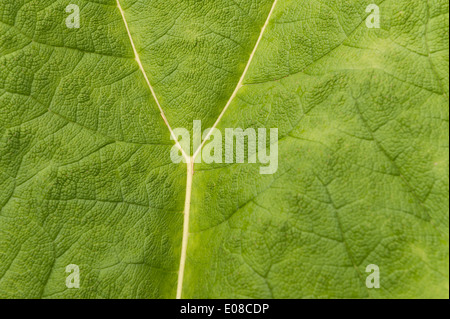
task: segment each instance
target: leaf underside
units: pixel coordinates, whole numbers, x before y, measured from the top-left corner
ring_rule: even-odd
[[[182,298],[449,298],[449,223],[448,202],[449,2],[442,0],[278,0],[238,91],[220,121],[217,128],[279,128],[279,170],[273,175],[259,175],[260,164],[195,164],[190,209],[189,235]],[[186,185],[186,163],[172,164],[170,133],[138,63],[116,0],[1,0],[0,13],[0,298],[175,298],[181,251]],[[144,71],[172,128],[192,128],[193,120],[201,120],[204,128],[213,126],[240,80],[272,7],[274,0],[119,0]],[[67,289],[65,268],[70,264],[80,265],[81,289]],[[366,7],[373,2],[381,8],[381,29],[368,29]],[[68,29],[65,7],[72,2],[80,7],[80,29]],[[380,289],[366,288],[366,265],[375,264],[380,268]]]

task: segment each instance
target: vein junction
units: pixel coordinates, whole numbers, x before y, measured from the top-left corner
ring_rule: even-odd
[[[192,189],[192,185],[194,170],[194,160],[212,133],[213,129],[207,135],[200,146],[194,152],[192,157],[188,156],[179,143],[178,140],[169,124],[153,88],[144,69],[134,43],[126,20],[124,11],[121,6],[119,0],[116,0],[117,6],[121,14],[138,66],[144,77],[154,99],[160,111],[160,113],[177,147],[180,151],[185,159],[187,166],[186,193],[185,197],[184,216],[181,254],[179,266],[177,286],[176,298],[180,300],[182,296],[184,273],[186,261],[189,232],[189,225],[190,205]],[[233,92],[212,128],[214,128],[216,128],[221,119],[243,85],[243,82],[251,64],[260,42],[273,14],[278,0],[274,0],[271,9],[265,22],[255,45],[249,57],[247,64]]]

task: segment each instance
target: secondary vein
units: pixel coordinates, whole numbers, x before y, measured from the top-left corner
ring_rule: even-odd
[[[143,75],[146,82],[157,105],[161,115],[171,135],[173,140],[174,140],[177,147],[181,152],[187,163],[189,158],[179,143],[177,138],[174,133],[169,123],[161,106],[153,88],[148,78],[141,61],[138,53],[135,46],[128,24],[125,17],[125,13],[120,4],[120,0],[116,0],[117,6],[121,14],[128,36],[135,56],[135,59],[138,65],[140,70]]]
[[[194,153],[193,158],[194,160],[206,142],[210,137],[213,132],[214,128],[216,128],[226,111],[231,104],[240,89],[243,85],[243,82],[251,64],[260,42],[267,27],[270,21],[272,15],[276,6],[278,0],[274,0],[271,9],[265,22],[261,30],[260,34],[254,47],[250,55],[249,59],[243,72],[232,94],[226,104],[224,108],[217,119],[212,128],[206,136],[202,143]]]

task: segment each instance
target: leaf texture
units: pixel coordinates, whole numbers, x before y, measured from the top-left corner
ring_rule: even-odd
[[[176,298],[259,298],[448,298],[449,241],[448,184],[448,121],[449,81],[448,2],[441,0],[390,1],[322,0],[90,0],[1,0],[0,13],[0,298]],[[192,130],[193,120],[201,120],[203,128],[279,128],[279,166],[275,175],[259,175],[260,164],[207,164],[173,163],[170,157],[172,129],[182,127]],[[67,264],[80,265],[81,289],[68,289],[65,284]],[[366,7],[373,2],[381,8],[381,29],[368,29]],[[366,288],[366,265],[379,265],[381,289]],[[65,23],[69,2],[80,7],[80,29],[69,29]],[[186,204],[190,217],[185,229]]]

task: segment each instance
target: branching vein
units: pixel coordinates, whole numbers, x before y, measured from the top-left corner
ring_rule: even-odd
[[[162,117],[177,147],[181,152],[186,160],[187,168],[186,193],[185,198],[184,216],[182,242],[182,247],[179,266],[176,298],[180,299],[182,295],[184,274],[187,252],[189,232],[189,217],[193,175],[194,171],[193,167],[195,157],[197,156],[204,145],[205,141],[208,140],[213,130],[207,135],[203,142],[194,153],[192,157],[188,156],[182,148],[169,124],[167,119],[151,84],[144,69],[130,32],[125,16],[124,10],[122,8],[119,0],[116,0],[118,8],[121,14],[135,57],[135,59],[142,73],[154,99],[160,111]],[[271,18],[278,0],[274,0],[270,11],[248,60],[245,68],[233,92],[216,121],[212,128],[216,128],[221,119],[243,85],[243,82],[251,64],[260,42]]]

